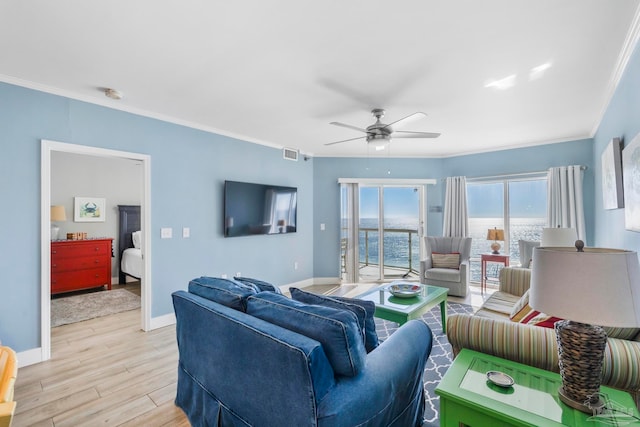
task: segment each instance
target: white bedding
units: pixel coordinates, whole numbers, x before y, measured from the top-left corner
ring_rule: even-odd
[[[121,270],[125,273],[136,278],[141,278],[143,269],[142,254],[140,249],[133,248],[129,248],[124,251],[122,255],[121,266]]]

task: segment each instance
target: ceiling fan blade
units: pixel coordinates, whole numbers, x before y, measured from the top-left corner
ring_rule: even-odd
[[[332,122],[329,124],[333,125],[348,128],[354,130],[355,130],[366,133],[368,131],[365,129],[361,128],[351,125],[338,122]]]
[[[422,118],[427,116],[427,114],[423,112],[416,112],[389,124],[386,125],[385,128],[392,127],[392,126],[399,127],[411,122],[417,119]]]
[[[436,138],[440,136],[440,133],[424,132],[399,131],[395,131],[392,135],[392,138]]]
[[[329,143],[323,144],[326,146],[328,146],[345,142],[352,141],[365,138],[367,137],[363,136],[361,137],[351,138],[349,139],[337,141]]]

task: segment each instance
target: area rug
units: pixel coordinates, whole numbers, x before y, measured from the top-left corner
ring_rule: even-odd
[[[140,297],[124,289],[116,289],[109,291],[103,291],[77,295],[53,299],[51,302],[51,327],[53,327],[69,324],[139,308],[141,306],[140,301]]]
[[[446,336],[442,330],[440,315],[441,314],[439,305],[434,308],[422,316],[423,321],[431,328],[433,335],[433,340],[432,351],[425,367],[424,385],[425,395],[425,410],[423,427],[439,426],[439,398],[435,393],[435,389],[450,365],[452,360],[452,350]],[[385,339],[398,328],[399,324],[376,318],[376,330],[381,341]],[[456,313],[473,313],[473,308],[469,305],[449,302],[447,306],[447,316]]]

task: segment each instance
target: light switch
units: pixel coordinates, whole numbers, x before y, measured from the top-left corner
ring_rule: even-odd
[[[172,237],[172,228],[161,228],[161,238],[164,239],[171,239]]]
[[[325,231],[325,223],[321,223],[320,225],[320,229],[321,231]]]
[[[190,228],[186,227],[185,226],[182,230],[182,237],[185,238],[189,238],[190,236]]]

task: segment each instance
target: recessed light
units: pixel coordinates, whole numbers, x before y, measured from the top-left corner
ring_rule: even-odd
[[[108,88],[104,89],[105,96],[106,96],[112,99],[119,100],[123,98],[123,94],[119,91],[111,88]]]
[[[514,74],[509,76],[502,79],[498,80],[491,81],[485,84],[485,88],[493,88],[501,90],[505,90],[510,88],[514,86],[516,82],[516,74]]]
[[[550,68],[552,64],[548,62],[532,68],[529,73],[529,80],[531,81],[539,79],[543,77],[545,72]]]

